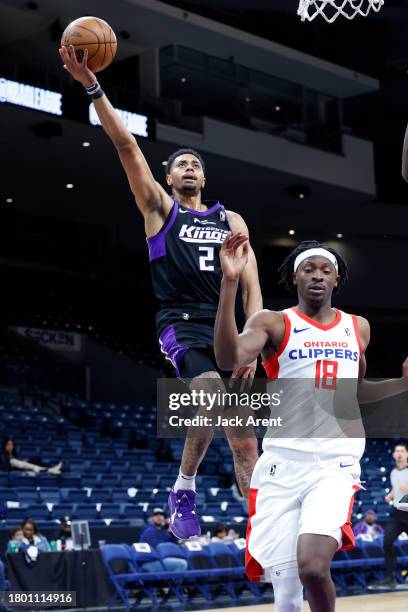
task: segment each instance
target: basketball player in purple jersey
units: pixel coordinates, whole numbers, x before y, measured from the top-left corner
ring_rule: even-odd
[[[154,291],[162,306],[157,316],[157,328],[161,350],[174,366],[177,376],[192,379],[191,388],[213,390],[223,386],[213,353],[213,332],[221,282],[221,271],[219,253],[223,240],[230,232],[248,234],[248,230],[241,216],[225,209],[219,202],[204,204],[200,196],[206,182],[204,162],[198,153],[190,149],[182,149],[170,156],[167,165],[166,181],[172,192],[171,197],[154,178],[147,162],[135,139],[122,122],[99,85],[95,76],[87,66],[87,51],[79,63],[73,49],[61,48],[60,53],[65,69],[86,88],[105,131],[115,145],[139,209],[143,215],[149,251]],[[200,435],[186,439],[179,475],[169,497],[171,528],[176,537],[184,539],[201,534],[196,511],[195,475],[211,441],[214,432],[207,427]],[[243,495],[247,497],[251,475],[258,456],[256,437],[239,438],[226,432],[233,455],[236,477]],[[248,264],[240,277],[244,311],[247,318],[263,307],[255,256],[249,248]],[[255,358],[253,363],[234,370],[232,377],[253,379],[257,363]]]

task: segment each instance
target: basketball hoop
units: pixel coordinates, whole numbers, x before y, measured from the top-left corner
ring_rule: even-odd
[[[378,12],[384,4],[384,0],[300,0],[298,10],[298,14],[304,22],[306,20],[311,21],[320,15],[329,23],[334,22],[340,15],[350,20],[359,14],[365,18],[371,10]]]

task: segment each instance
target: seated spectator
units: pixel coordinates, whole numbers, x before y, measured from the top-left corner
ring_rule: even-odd
[[[71,529],[71,522],[70,517],[66,516],[61,519],[60,533],[58,537],[61,541],[63,551],[64,550],[73,550],[73,543]]]
[[[61,474],[62,462],[52,467],[41,466],[31,461],[21,460],[18,458],[16,449],[13,440],[10,438],[6,438],[3,443],[1,455],[1,469],[8,471],[15,469],[34,472],[34,473],[38,473],[42,471],[47,471],[52,474]]]
[[[46,537],[39,533],[37,525],[33,519],[27,519],[22,523],[21,527],[23,534],[23,538],[20,540],[15,540],[18,544],[17,550],[24,550],[31,546],[35,546],[39,551],[44,552],[48,552],[51,550],[50,545]]]
[[[150,525],[144,529],[140,536],[139,542],[147,543],[154,549],[159,544],[163,542],[175,542],[174,537],[169,530],[169,524],[165,516],[163,509],[159,508],[155,508],[152,515],[149,520]],[[184,571],[187,567],[187,560],[174,557],[170,557],[163,560],[164,567],[168,571]],[[148,562],[143,564],[143,569],[148,572],[159,572],[164,571],[162,566],[159,561]]]
[[[231,529],[227,532],[226,526],[223,524],[217,524],[215,531],[215,535],[211,538],[211,542],[221,542],[227,544],[232,543],[235,539],[239,538],[239,534],[235,530]]]
[[[382,526],[377,523],[376,524],[377,516],[373,509],[368,509],[363,516],[363,520],[357,523],[353,528],[354,535],[357,537],[369,535],[373,540],[380,536],[385,532]]]
[[[227,537],[227,533],[226,526],[223,524],[217,524],[215,530],[215,534],[211,539],[212,542],[225,542],[225,541]]]
[[[7,548],[7,552],[15,552],[19,549],[19,544],[22,540],[24,536],[21,526],[19,526],[12,529],[11,528],[10,536],[10,540],[8,541]]]

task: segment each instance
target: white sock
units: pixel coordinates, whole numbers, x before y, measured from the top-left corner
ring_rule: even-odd
[[[187,476],[183,474],[180,469],[179,474],[174,486],[174,491],[176,492],[181,489],[184,490],[188,489],[191,490],[195,491],[195,478],[196,474],[193,476]]]

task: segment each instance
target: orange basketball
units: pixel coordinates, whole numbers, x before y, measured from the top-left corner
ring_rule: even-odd
[[[61,42],[61,46],[69,47],[70,44],[74,46],[76,55],[79,61],[81,60],[85,49],[88,49],[88,67],[94,72],[98,72],[106,68],[113,60],[115,56],[117,48],[117,42],[115,34],[109,24],[103,20],[95,17],[90,16],[88,17],[82,17],[70,23],[62,34]]]

